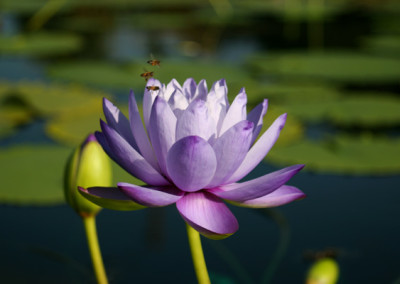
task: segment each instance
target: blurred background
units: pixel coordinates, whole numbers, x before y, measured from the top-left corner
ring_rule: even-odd
[[[399,258],[400,174],[400,2],[395,0],[168,0],[1,0],[0,8],[0,283],[95,283],[81,219],[64,203],[62,179],[65,162],[71,152],[89,133],[99,129],[102,96],[116,103],[127,114],[128,90],[133,89],[140,100],[146,83],[141,73],[154,71],[154,77],[166,83],[174,77],[181,83],[187,78],[206,79],[209,87],[218,79],[225,78],[228,84],[230,102],[242,87],[246,87],[249,110],[266,98],[270,101],[264,129],[281,113],[288,112],[288,121],[275,147],[248,178],[252,178],[291,164],[304,163],[307,167],[290,182],[309,195],[306,199],[279,208],[256,210],[231,207],[240,224],[240,231],[224,241],[203,240],[207,263],[214,283],[304,283],[308,267],[321,254],[335,256],[340,269],[339,283],[400,283]],[[183,223],[174,206],[165,208],[126,212],[103,210],[97,218],[99,238],[110,283],[196,283]],[[115,181],[135,182],[132,178],[114,165]],[[147,64],[150,59],[161,60],[160,67]]]

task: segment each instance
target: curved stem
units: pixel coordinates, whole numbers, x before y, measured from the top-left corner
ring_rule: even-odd
[[[82,217],[84,225],[88,243],[89,249],[96,278],[98,284],[107,284],[108,282],[104,267],[98,240],[96,227],[95,216],[86,216]]]
[[[190,248],[192,256],[194,268],[198,282],[200,284],[209,284],[211,283],[209,277],[208,272],[205,261],[201,243],[200,234],[190,226],[186,224],[189,243]]]

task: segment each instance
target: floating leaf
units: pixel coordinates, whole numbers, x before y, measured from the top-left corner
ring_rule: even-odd
[[[78,113],[94,111],[96,110],[101,111],[101,98],[105,96],[110,97],[112,96],[102,92],[76,85],[47,85],[37,82],[20,82],[14,86],[13,92],[24,100],[35,110],[45,115],[58,115],[64,112],[71,112]]]
[[[322,5],[317,1],[310,1],[305,4],[301,1],[274,1],[252,0],[250,1],[233,1],[236,10],[243,12],[243,10],[248,13],[265,13],[274,14],[282,17],[283,16],[290,20],[312,20],[330,16],[339,12],[344,8],[345,1],[325,1]]]
[[[2,182],[0,189],[0,203],[6,204],[25,205],[50,205],[59,204],[64,202],[63,187],[64,169],[67,159],[72,152],[71,148],[56,146],[24,146],[0,149],[0,178]],[[138,184],[144,184],[130,175],[113,162],[113,179],[115,184],[120,181]]]
[[[99,86],[102,86],[127,90],[141,86],[144,90],[145,82],[140,76],[144,69],[138,66],[133,70],[127,70],[120,66],[110,63],[89,61],[91,62],[75,62],[52,65],[49,69],[49,75],[54,78],[75,82]]]
[[[400,100],[393,96],[392,97],[387,94],[381,93],[361,93],[356,96],[349,96],[337,102],[333,106],[327,113],[328,118],[335,123],[348,126],[348,125],[376,127],[381,126],[400,125]]]
[[[77,113],[73,111],[69,112],[65,112],[61,115],[53,118],[46,124],[45,130],[47,135],[59,143],[71,146],[76,146],[81,143],[83,138],[87,136],[89,133],[93,133],[100,130],[100,119],[105,120],[101,109],[96,109],[94,110],[85,112]],[[120,109],[127,117],[130,117],[126,105]]]
[[[377,36],[366,38],[362,40],[362,44],[364,45],[364,49],[371,52],[375,53],[379,55],[388,56],[395,56],[399,57],[400,55],[400,35],[396,36],[392,35],[380,35],[378,36]]]
[[[400,59],[397,59],[373,56],[359,53],[341,52],[325,52],[303,53],[299,52],[297,53],[278,54],[272,55],[260,55],[251,57],[249,61],[250,66],[256,69],[258,74],[269,76],[273,75],[287,79],[294,78],[331,80],[344,83],[353,83],[366,85],[377,83],[398,83],[400,78]]]
[[[304,134],[304,127],[293,115],[289,114],[284,128],[281,132],[280,136],[276,143],[276,146],[282,146],[294,143],[303,138]],[[259,137],[268,129],[276,118],[287,111],[282,108],[277,107],[269,105],[268,110],[265,117],[264,116],[264,121],[262,129],[260,132]]]
[[[51,56],[71,53],[79,50],[83,46],[82,40],[79,36],[71,34],[54,33],[44,32],[38,32],[38,33],[15,35],[17,36],[0,36],[0,53],[7,54],[19,54],[34,56]]]
[[[330,85],[319,82],[312,82],[281,81],[268,84],[260,84],[256,82],[247,86],[246,87],[249,102],[254,103],[259,102],[260,98],[268,98],[270,104],[305,103],[334,101],[338,99],[340,95],[339,91]]]
[[[309,170],[328,173],[353,174],[387,175],[400,173],[400,159],[393,157],[400,157],[400,139],[376,138],[365,136],[360,137],[338,136],[334,138],[323,142],[305,140],[289,146],[273,148],[266,158],[266,161],[282,165],[302,163],[306,164],[306,170]]]
[[[64,199],[63,192],[63,177],[64,165],[72,149],[62,147],[50,146],[19,146],[0,150],[0,176],[2,184],[0,191],[0,202],[5,203],[21,205],[49,205],[62,203]]]

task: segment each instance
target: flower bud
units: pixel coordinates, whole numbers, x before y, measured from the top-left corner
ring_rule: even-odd
[[[318,260],[311,267],[308,273],[306,284],[333,284],[337,283],[338,278],[339,274],[339,269],[338,265],[334,259],[326,257]]]
[[[70,157],[67,163],[65,172],[64,189],[65,197],[67,202],[80,216],[85,217],[97,214],[101,208],[83,197],[78,191],[78,185],[85,188],[95,186],[111,186],[112,182],[112,171],[110,161],[108,157],[105,153],[93,134],[90,134],[87,138],[73,153]]]

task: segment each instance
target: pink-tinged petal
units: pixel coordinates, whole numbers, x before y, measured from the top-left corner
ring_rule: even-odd
[[[183,94],[181,90],[178,89],[174,91],[169,100],[168,103],[177,118],[178,120],[182,114],[189,104],[187,99],[186,98]]]
[[[208,191],[221,198],[242,203],[247,200],[258,198],[263,196],[269,194],[283,185],[289,180],[305,166],[303,165],[295,165],[268,174],[252,180],[241,183],[237,183],[226,185],[216,188],[211,189]]]
[[[185,221],[192,227],[206,237],[213,239],[222,239],[228,237],[237,231],[239,227],[238,223],[235,217],[226,205],[218,198],[206,192],[200,191],[199,192],[189,193],[187,194],[176,203],[177,209]]]
[[[184,191],[190,192],[200,190],[210,182],[215,172],[217,163],[214,151],[210,144],[199,136],[188,136],[181,139],[174,144],[168,153],[167,162],[167,168],[169,176],[177,187]]]
[[[97,205],[108,209],[125,211],[142,209],[147,207],[134,202],[119,189],[114,187],[91,187],[86,189],[81,187],[78,187],[80,193],[86,198]]]
[[[198,99],[194,99],[190,104],[177,121],[176,128],[176,141],[187,136],[191,136],[195,135],[207,140],[212,136],[216,134],[216,126],[214,121],[209,114],[205,101]]]
[[[138,149],[136,142],[132,134],[129,121],[121,111],[114,105],[110,101],[103,97],[103,109],[106,120],[109,126],[117,131],[125,140],[129,142],[135,150],[139,150]]]
[[[183,95],[186,97],[189,102],[193,99],[194,96],[196,91],[197,85],[193,78],[188,78],[184,83],[182,87],[183,91]]]
[[[149,140],[146,132],[143,125],[133,91],[131,91],[129,101],[129,105],[130,123],[133,135],[140,151],[140,153],[151,165],[155,169],[159,171],[159,167],[152,147]]]
[[[148,184],[155,185],[168,185],[169,183],[166,179],[147,162],[132,146],[113,129],[111,128],[105,123],[101,120],[101,127],[108,146],[108,150],[113,153],[109,156],[118,164],[128,172],[134,176]]]
[[[201,80],[197,86],[195,94],[193,98],[194,99],[200,99],[205,101],[208,93],[208,90],[206,81],[204,79],[202,80]]]
[[[172,186],[164,187],[152,187],[148,186],[144,187],[127,183],[118,183],[118,187],[123,191],[123,193],[133,200],[135,202],[142,205],[150,207],[157,207],[166,206],[172,204],[176,202],[183,197],[184,193],[180,190]]]
[[[251,143],[254,123],[247,121],[243,121],[238,123],[225,132],[222,136],[218,138],[212,146],[215,152],[217,160],[217,168],[214,176],[210,183],[205,187],[208,188],[215,187],[224,183],[224,181],[232,175],[242,162],[246,155]]]
[[[285,113],[277,118],[273,123],[256,142],[250,149],[242,163],[232,176],[228,179],[227,183],[232,183],[238,181],[244,177],[256,167],[267,154],[272,147],[275,143],[279,136],[281,131],[285,125],[287,114]]]
[[[150,78],[147,83],[144,91],[143,102],[143,107],[142,105],[143,111],[143,117],[146,129],[148,130],[149,128],[149,122],[152,109],[155,98],[158,96],[159,90],[153,91],[147,89],[147,87],[152,86],[156,86],[160,88],[161,89],[162,88],[162,84],[157,80],[153,78]]]
[[[168,175],[166,165],[167,154],[172,145],[175,143],[175,135],[176,123],[177,119],[169,106],[165,100],[159,97],[157,97],[154,102],[151,114],[150,121],[150,128],[148,128],[150,139],[158,161],[161,170],[164,175]]]
[[[306,196],[302,191],[295,187],[286,185],[283,185],[271,193],[261,197],[255,199],[247,200],[241,203],[232,203],[238,206],[253,208],[264,208],[275,207],[283,205],[291,202],[297,200],[305,198]]]
[[[263,125],[263,118],[265,115],[267,111],[268,105],[268,100],[264,98],[263,102],[256,106],[247,116],[247,120],[253,122],[255,126],[253,130],[253,136],[251,144],[253,144],[261,130]]]
[[[223,121],[219,135],[221,135],[230,128],[237,123],[241,121],[246,120],[246,112],[247,96],[244,88],[242,88],[238,95],[235,98],[228,110]]]

